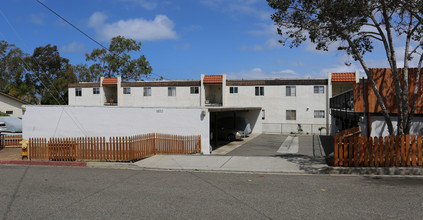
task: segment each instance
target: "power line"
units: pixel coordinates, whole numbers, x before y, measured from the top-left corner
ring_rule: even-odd
[[[85,36],[97,44],[101,47],[105,49],[111,53],[115,56],[122,58],[124,57],[119,56],[121,55],[115,53],[111,51],[106,47],[99,42],[74,25],[49,7],[38,0],[34,0],[36,1],[54,14],[61,19],[71,26],[77,30]],[[154,73],[150,73],[150,74],[155,75],[163,79],[170,80],[160,75]]]
[[[80,122],[75,118],[75,119],[68,113],[67,109],[62,106],[60,102],[56,98],[50,89],[46,86],[42,80],[36,72],[32,70],[31,66],[21,57],[19,57],[29,71],[33,73],[37,78],[40,82],[40,83],[47,91],[59,105],[62,109],[70,118],[76,126],[80,129],[83,134],[87,137],[87,133]],[[0,8],[0,13],[4,19],[5,19],[9,26],[14,32],[17,37],[22,41],[24,41],[23,40],[17,32],[16,30],[7,18],[5,14],[3,13],[1,9]],[[59,92],[52,82],[49,77],[46,73],[44,73],[49,81],[52,87],[55,89],[59,96],[66,105],[66,101],[61,97]],[[7,38],[0,31],[0,36],[1,34],[5,40]],[[40,64],[39,63],[36,59],[34,59],[39,67],[41,68]]]

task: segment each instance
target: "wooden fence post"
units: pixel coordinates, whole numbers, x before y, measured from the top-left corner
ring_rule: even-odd
[[[371,137],[369,137],[369,165],[370,167],[374,167],[375,166],[374,161],[375,160],[374,155],[373,140],[373,138]]]
[[[385,154],[384,156],[385,151],[385,147],[386,147],[384,143],[384,139],[385,138],[381,137],[379,139],[379,155],[380,165],[378,166],[384,167],[385,163]]]

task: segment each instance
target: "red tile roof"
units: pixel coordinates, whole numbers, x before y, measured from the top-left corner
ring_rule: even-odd
[[[117,85],[118,79],[116,78],[104,78],[102,82],[102,85]]]
[[[356,80],[355,72],[351,72],[347,73],[332,73],[332,82],[355,82]]]
[[[204,83],[222,83],[223,79],[223,76],[221,75],[208,75],[204,76],[203,84]]]

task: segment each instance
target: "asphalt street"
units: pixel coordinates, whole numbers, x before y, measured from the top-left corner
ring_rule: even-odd
[[[56,167],[2,165],[0,169],[0,218],[5,219],[143,219],[147,218],[162,219],[333,219],[423,219],[422,201],[423,187],[423,178],[417,177],[353,176],[245,174],[224,173],[156,171]]]
[[[230,152],[225,155],[230,156],[278,156],[282,154],[277,152],[289,135],[273,134],[261,134],[255,138]],[[308,135],[290,135],[298,138],[298,152],[294,153],[297,154],[312,157],[321,157],[325,156],[323,149],[319,140],[318,136]]]

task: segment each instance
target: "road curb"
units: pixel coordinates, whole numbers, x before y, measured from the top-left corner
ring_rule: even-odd
[[[7,160],[9,161],[2,160],[1,162],[0,160],[0,164],[7,165],[26,165],[45,166],[62,166],[81,167],[86,167],[88,163],[84,162],[66,161],[38,161],[18,160]]]
[[[423,175],[423,168],[419,167],[329,167],[327,168],[319,171],[320,174],[336,174],[343,175],[341,174],[352,175]]]

